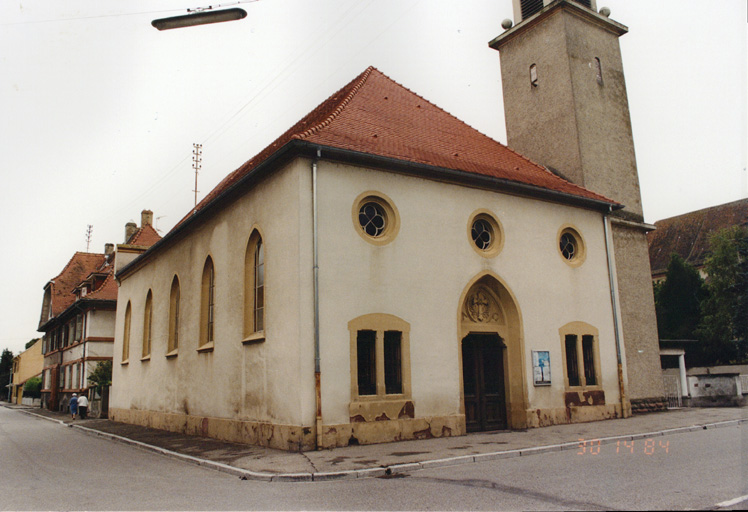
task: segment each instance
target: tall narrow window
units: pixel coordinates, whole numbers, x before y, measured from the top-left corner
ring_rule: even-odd
[[[603,84],[603,80],[602,73],[601,63],[600,59],[596,57],[595,60],[596,79],[598,84],[601,85]]]
[[[537,87],[538,85],[538,80],[537,65],[533,63],[530,67],[530,82],[533,87]]]
[[[143,330],[142,357],[145,358],[150,356],[151,350],[152,324],[152,293],[149,289],[146,299],[144,311]]]
[[[76,317],[75,332],[75,341],[81,341],[82,337],[83,318],[81,314]]]
[[[595,369],[594,354],[594,337],[590,335],[582,335],[582,349],[585,380],[585,384],[588,386],[597,384]]]
[[[259,239],[255,250],[254,267],[254,295],[255,299],[254,304],[254,319],[255,331],[260,331],[264,330],[264,252],[262,243]]]
[[[128,362],[129,358],[130,333],[131,321],[131,303],[128,301],[125,312],[124,326],[123,339],[122,363]]]
[[[244,288],[245,292],[244,315],[244,341],[261,341],[264,337],[264,332],[266,328],[265,305],[266,305],[265,261],[263,240],[259,232],[255,229],[250,236],[245,255],[245,279]]]
[[[397,331],[384,331],[384,343],[383,347],[384,353],[385,389],[386,394],[402,394],[401,345],[402,332]]]
[[[357,350],[358,372],[358,395],[377,395],[376,382],[376,331],[368,330],[362,330],[357,332]]]
[[[567,374],[569,386],[580,386],[577,350],[577,335],[565,335]]]
[[[200,346],[203,347],[210,344],[214,341],[215,289],[215,277],[214,266],[210,255],[205,262],[202,276],[201,297],[201,309]]]
[[[175,275],[173,279],[170,294],[169,323],[169,334],[167,352],[167,357],[175,355],[179,345],[179,329],[180,287],[178,277]]]

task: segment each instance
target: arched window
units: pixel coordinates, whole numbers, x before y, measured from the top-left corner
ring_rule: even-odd
[[[265,285],[264,246],[261,235],[256,229],[250,237],[245,254],[245,286],[244,331],[245,340],[254,340],[261,339],[265,329]]]
[[[142,354],[142,358],[149,358],[151,353],[152,323],[152,291],[149,289],[146,299],[144,311],[143,332]]]
[[[168,357],[176,355],[179,345],[179,326],[180,304],[180,287],[178,277],[175,275],[173,279],[170,294],[169,321],[169,332],[167,352],[166,356]]]
[[[214,340],[215,288],[215,273],[212,258],[208,255],[203,269],[201,287],[200,346],[199,348],[203,348],[207,349],[212,348],[212,344]]]
[[[125,312],[123,339],[122,363],[128,362],[129,358],[130,331],[131,321],[131,303],[128,301]]]

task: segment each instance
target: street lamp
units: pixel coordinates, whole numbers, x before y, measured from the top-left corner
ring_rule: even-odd
[[[231,8],[229,9],[219,10],[215,11],[211,10],[200,10],[190,14],[153,20],[151,25],[159,30],[164,30],[216,23],[243,19],[247,16],[247,12],[240,8]]]

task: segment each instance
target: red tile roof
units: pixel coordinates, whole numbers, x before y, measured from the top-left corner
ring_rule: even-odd
[[[110,265],[108,268],[108,275],[101,285],[95,290],[84,297],[85,299],[108,300],[117,301],[118,287],[114,277],[113,269]]]
[[[648,233],[649,255],[653,275],[659,275],[665,273],[670,260],[671,254],[676,253],[693,266],[701,267],[709,253],[709,235],[721,229],[734,226],[748,226],[748,198],[732,202],[657,221],[655,225],[657,229]]]
[[[78,285],[84,279],[92,272],[99,269],[103,264],[105,260],[105,254],[88,253],[76,252],[61,272],[48,283],[51,288],[51,309],[52,317],[55,317],[64,311],[74,302],[76,297],[73,291]],[[46,323],[46,319],[42,319],[42,324]]]
[[[153,227],[153,226],[149,224],[140,228],[131,236],[127,242],[128,245],[134,245],[146,247],[150,247],[161,239],[161,237]]]
[[[333,148],[491,177],[581,198],[615,204],[616,202],[567,181],[483,134],[389,78],[373,67],[369,67],[360,75],[321,104],[257,155],[230,174],[211,191],[179,224],[214,200],[290,141],[298,140]]]

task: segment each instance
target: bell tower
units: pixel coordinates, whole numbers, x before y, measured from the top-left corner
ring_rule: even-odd
[[[506,127],[509,147],[568,180],[623,204],[624,208],[610,214],[621,317],[621,327],[628,377],[628,392],[633,408],[657,409],[664,406],[657,331],[646,232],[651,229],[644,221],[622,60],[618,38],[628,32],[627,27],[609,18],[610,10],[604,7],[597,12],[597,0],[513,0],[515,23],[507,20],[502,25],[505,31],[488,44],[500,53]]]

